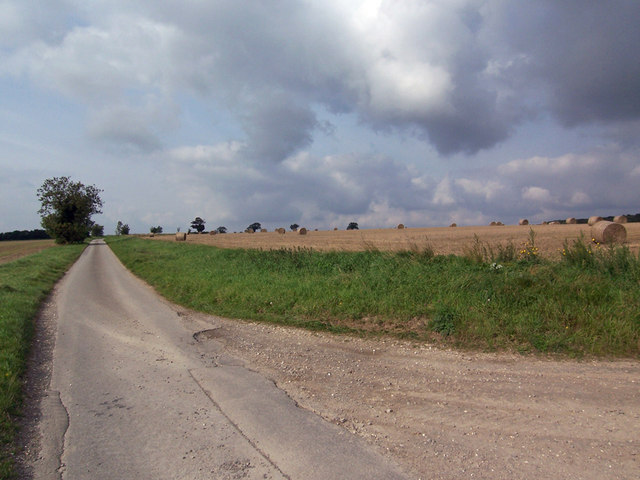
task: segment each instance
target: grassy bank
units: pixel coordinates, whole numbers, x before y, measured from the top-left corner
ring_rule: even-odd
[[[110,238],[108,243],[125,265],[172,301],[206,313],[340,332],[363,332],[445,343],[465,348],[510,349],[525,352],[560,353],[572,355],[638,356],[640,333],[640,260],[624,248],[603,249],[581,240],[566,245],[562,261],[554,262],[541,259],[533,237],[523,246],[472,244],[464,256],[434,256],[428,248],[396,253],[374,251],[356,252],[314,252],[307,250],[280,250],[268,251],[221,249],[207,246],[129,238]]]
[[[41,303],[57,281],[82,252],[84,245],[50,247],[40,252],[0,265],[0,478],[11,478],[11,442],[16,429],[11,416],[19,413],[22,382],[21,377],[24,373],[28,351],[33,332],[33,320]]]

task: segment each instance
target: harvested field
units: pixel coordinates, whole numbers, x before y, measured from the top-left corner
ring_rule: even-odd
[[[221,235],[187,235],[187,242],[211,245],[223,248],[251,248],[260,249],[307,248],[318,250],[360,251],[370,249],[377,249],[386,251],[421,250],[430,246],[436,254],[462,254],[475,242],[475,235],[481,241],[490,245],[504,244],[511,242],[518,247],[528,240],[531,229],[536,233],[535,241],[541,256],[549,258],[558,258],[565,239],[570,242],[583,234],[586,241],[592,240],[591,227],[582,223],[572,225],[553,225],[503,226],[499,228],[487,226],[421,228],[352,230],[308,231],[307,236],[288,231],[284,235],[274,232],[251,235],[244,233],[232,233]],[[636,255],[640,249],[640,223],[625,224],[627,232],[627,245]],[[174,241],[174,235],[161,235],[154,238],[159,240]]]
[[[54,240],[50,239],[44,240],[30,240],[8,241],[4,241],[0,242],[0,264],[7,263],[17,259],[40,251],[55,245]]]

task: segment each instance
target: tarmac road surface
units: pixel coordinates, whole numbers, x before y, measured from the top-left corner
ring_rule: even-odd
[[[34,467],[34,478],[91,479],[395,479],[406,478],[402,472],[352,434],[299,407],[269,380],[245,368],[242,361],[225,355],[220,344],[206,334],[216,327],[197,319],[181,316],[179,311],[125,269],[104,242],[94,240],[60,283],[54,300],[57,310],[57,334],[50,387],[42,403],[41,453]]]

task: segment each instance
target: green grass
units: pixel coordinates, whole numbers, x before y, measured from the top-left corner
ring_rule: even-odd
[[[135,238],[107,238],[110,246],[128,268],[152,285],[166,298],[193,309],[223,316],[256,320],[330,331],[389,335],[474,349],[604,356],[637,357],[639,353],[640,323],[640,260],[623,248],[598,250],[590,255],[597,258],[589,264],[569,259],[556,262],[540,260],[533,235],[527,246],[519,251],[493,250],[511,261],[500,263],[476,256],[435,256],[427,249],[393,253],[376,251],[354,252],[314,252],[302,249],[269,251],[226,249],[190,244],[152,241]],[[564,246],[573,252],[581,249],[577,243]]]
[[[12,478],[11,443],[15,433],[15,423],[12,418],[19,413],[21,398],[22,378],[33,332],[33,320],[41,303],[57,281],[81,253],[86,245],[53,246],[38,253],[30,255],[14,261],[0,265],[0,479]]]

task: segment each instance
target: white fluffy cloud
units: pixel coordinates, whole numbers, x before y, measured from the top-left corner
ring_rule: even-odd
[[[549,203],[552,199],[550,191],[548,189],[535,186],[525,187],[522,191],[522,198],[527,201],[533,202],[535,204],[539,205],[543,205]]]

